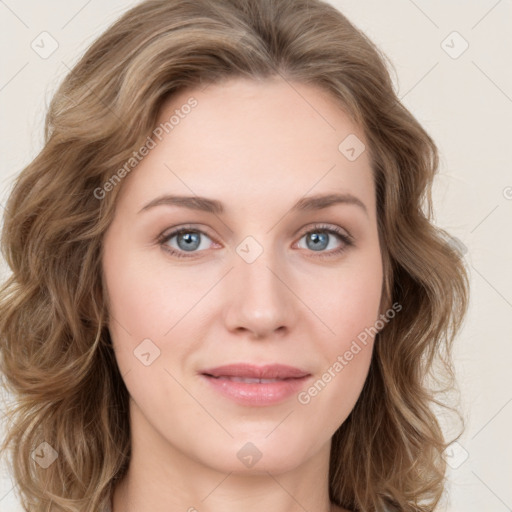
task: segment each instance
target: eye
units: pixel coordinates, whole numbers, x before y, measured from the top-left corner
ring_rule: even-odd
[[[306,248],[310,249],[314,252],[319,252],[319,257],[333,257],[339,255],[350,247],[354,245],[353,237],[336,226],[322,225],[318,225],[302,234],[301,240],[306,236]],[[323,252],[330,244],[331,240],[337,238],[342,241],[341,246],[325,253]]]
[[[175,230],[168,234],[163,235],[159,240],[159,244],[168,252],[177,257],[192,257],[202,245],[205,250],[204,244],[202,242],[202,237],[210,238],[207,234],[200,230],[185,226]],[[176,237],[175,243],[177,247],[168,244]],[[190,256],[185,253],[192,253]]]

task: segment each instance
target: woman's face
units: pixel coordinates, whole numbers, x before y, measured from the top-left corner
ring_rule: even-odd
[[[378,319],[383,275],[377,227],[375,193],[365,137],[327,93],[314,87],[280,80],[258,82],[232,78],[222,84],[180,92],[163,106],[158,123],[168,124],[153,133],[139,165],[122,179],[115,217],[104,239],[103,271],[109,298],[110,330],[117,361],[129,393],[133,449],[150,453],[155,462],[180,457],[222,471],[287,471],[315,456],[328,457],[331,437],[353,409],[368,372],[373,346],[373,327]],[[261,366],[279,364],[297,368],[307,377],[285,380],[289,373],[259,374],[277,379],[270,383],[238,382],[232,377],[256,376],[242,366],[237,373],[219,369],[215,378],[204,375],[205,370],[232,364]],[[358,199],[332,201],[333,195]]]

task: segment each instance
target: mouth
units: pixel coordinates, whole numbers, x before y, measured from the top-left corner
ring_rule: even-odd
[[[297,380],[297,378],[289,377],[291,378],[276,378],[272,379],[256,378],[245,377],[223,376],[216,376],[208,374],[202,374],[215,379],[222,379],[234,382],[242,382],[250,384],[263,383],[269,383],[280,382],[288,380]]]
[[[257,366],[250,363],[235,363],[202,370],[201,373],[215,378],[223,377],[228,378],[256,379],[261,380],[284,380],[294,378],[301,378],[310,375],[308,371],[296,367],[280,364],[269,364],[261,366]]]
[[[222,396],[240,405],[249,406],[265,406],[274,405],[284,401],[299,392],[313,375],[297,368],[281,365],[269,365],[261,367],[245,364],[235,364],[211,369],[200,373],[202,379],[208,382],[209,387],[217,392]]]

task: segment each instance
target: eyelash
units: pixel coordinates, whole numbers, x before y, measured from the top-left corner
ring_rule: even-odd
[[[343,232],[340,228],[322,224],[320,224],[301,234],[299,240],[308,234],[321,232],[336,235],[341,239],[344,244],[339,248],[326,253],[320,252],[317,257],[322,258],[331,258],[339,255],[354,245],[354,240],[352,236]],[[192,227],[184,226],[175,230],[168,234],[164,234],[159,236],[157,241],[162,248],[173,256],[180,258],[193,258],[195,253],[191,251],[190,256],[184,251],[178,251],[169,247],[166,243],[174,237],[184,233],[198,233],[211,238],[208,234],[201,230]]]

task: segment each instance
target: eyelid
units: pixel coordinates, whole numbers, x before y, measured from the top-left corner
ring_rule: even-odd
[[[352,240],[355,240],[353,236],[344,228],[335,224],[332,224],[320,222],[316,222],[303,228],[299,232],[301,237],[308,233],[312,231],[332,231],[339,235],[343,235]]]
[[[168,228],[156,237],[156,242],[160,243],[164,243],[182,232],[197,232],[208,237],[215,243],[219,243],[215,237],[209,233],[209,229],[202,226],[198,228],[198,225],[192,224],[180,224]]]
[[[175,235],[181,231],[196,231],[205,234],[213,240],[217,240],[215,236],[209,233],[209,228],[197,225],[198,224],[185,223],[187,224],[180,224],[166,228],[157,238],[159,240],[168,238],[171,235]],[[301,237],[313,230],[331,230],[335,231],[340,230],[340,234],[342,234],[354,241],[355,239],[349,232],[348,230],[334,224],[319,222],[315,222],[298,230],[294,236],[300,236]]]
[[[185,223],[187,224],[180,224],[166,228],[157,238],[160,239],[168,238],[169,236],[174,235],[182,231],[193,231],[202,233],[213,239],[217,238],[209,233],[209,228],[195,224]]]

